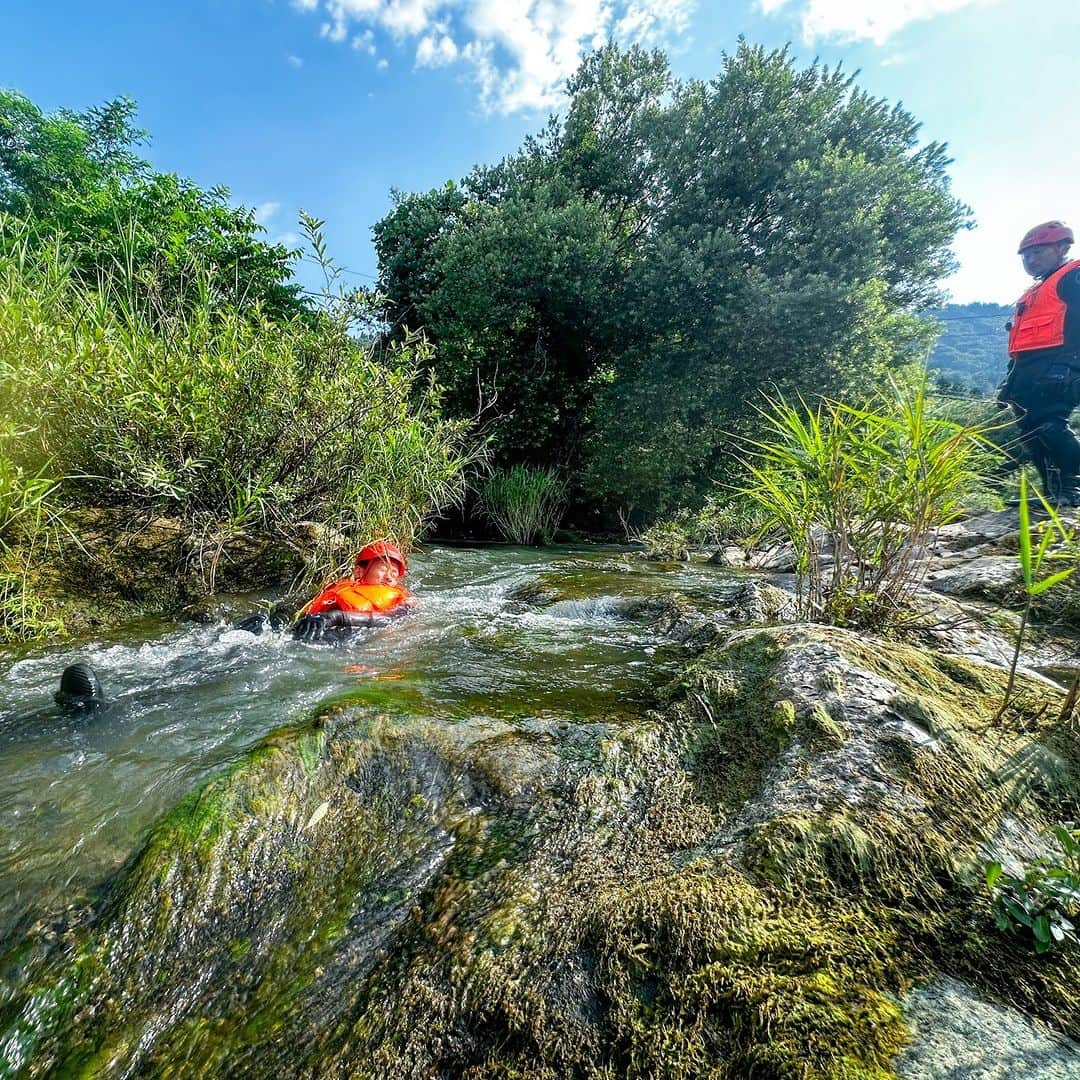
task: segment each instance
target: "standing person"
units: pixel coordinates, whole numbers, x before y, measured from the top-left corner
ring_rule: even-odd
[[[342,579],[327,587],[300,610],[292,632],[295,638],[307,641],[319,641],[329,629],[338,631],[371,625],[376,616],[400,613],[413,601],[412,595],[398,584],[407,569],[406,559],[397,546],[379,540],[366,546],[356,555],[353,572],[349,578]]]
[[[1080,400],[1080,260],[1069,260],[1067,254],[1074,238],[1072,230],[1060,221],[1050,221],[1033,227],[1023,238],[1018,249],[1025,271],[1037,281],[1018,301],[1008,328],[1009,367],[997,400],[1014,408],[1022,444],[1033,457],[1046,499],[1058,507],[1080,506],[1080,441],[1069,426],[1069,417]]]

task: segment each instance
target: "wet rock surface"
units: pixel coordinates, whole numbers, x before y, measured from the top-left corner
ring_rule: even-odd
[[[1080,1046],[1010,1008],[984,1000],[965,985],[953,979],[942,978],[912,992],[903,1005],[912,1038],[894,1064],[899,1080],[1036,1080],[1073,1080],[1080,1075]]]
[[[13,946],[3,966],[9,987],[0,1010],[0,1069],[16,1075],[499,1077],[804,1077],[811,1080],[1073,1075],[1080,1029],[1080,959],[1066,951],[1046,959],[995,927],[980,873],[989,856],[1019,864],[1042,851],[1048,825],[1080,816],[1080,755],[1055,682],[1022,671],[1015,708],[996,719],[1005,679],[1002,632],[984,610],[928,590],[926,599],[973,623],[964,651],[957,636],[895,642],[852,631],[791,623],[792,594],[755,573],[711,590],[639,588],[623,568],[564,566],[521,587],[514,600],[526,611],[612,602],[612,618],[652,624],[682,649],[681,673],[660,692],[660,705],[581,716],[570,706],[519,719],[412,713],[405,699],[343,701],[273,735],[191,796],[156,827],[144,848],[91,904],[45,922]]]

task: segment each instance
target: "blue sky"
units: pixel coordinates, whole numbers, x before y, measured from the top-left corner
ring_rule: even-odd
[[[973,207],[978,227],[956,241],[961,270],[948,284],[957,300],[1011,301],[1026,285],[1014,247],[1028,225],[1056,216],[1080,227],[1080,146],[1075,136],[1080,95],[1073,72],[1080,49],[1080,3],[1073,0],[766,0],[190,0],[185,4],[6,0],[0,19],[0,84],[23,91],[44,109],[85,107],[124,93],[138,100],[140,124],[153,134],[147,155],[158,168],[190,176],[203,185],[226,184],[237,202],[258,207],[272,238],[294,239],[298,207],[325,218],[331,251],[363,281],[376,270],[369,229],[390,207],[390,189],[424,190],[513,151],[559,104],[558,88],[583,51],[609,36],[663,46],[678,76],[711,77],[739,34],[773,47],[790,42],[798,59],[841,63],[870,91],[904,103],[923,124],[924,136],[950,144],[954,192]]]

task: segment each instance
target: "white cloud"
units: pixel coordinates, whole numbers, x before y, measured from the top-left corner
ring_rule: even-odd
[[[343,19],[334,17],[333,21],[325,22],[320,26],[320,36],[326,38],[332,42],[337,43],[344,41],[347,36],[347,22]]]
[[[693,4],[676,2],[665,4],[650,3],[646,0],[631,0],[616,24],[613,36],[619,40],[649,41],[665,37],[672,33],[681,34],[687,31]]]
[[[459,51],[457,45],[449,35],[444,33],[437,36],[429,34],[421,38],[418,44],[416,52],[416,63],[418,67],[439,67],[452,63],[457,58]]]
[[[583,53],[613,37],[623,43],[659,44],[685,32],[698,0],[294,0],[304,10],[321,10],[325,17],[320,34],[333,42],[342,42],[354,31],[353,46],[374,52],[373,34],[380,30],[400,44],[415,40],[415,65],[419,68],[458,64],[468,71],[477,85],[484,110],[504,113],[557,107],[565,80],[576,68]],[[788,0],[759,0],[775,8]]]
[[[275,201],[268,201],[257,205],[254,209],[254,216],[257,224],[265,226],[276,214],[280,207],[280,203]]]
[[[376,65],[376,69],[381,72],[387,70],[389,66],[388,59],[382,58],[378,60]]]
[[[909,23],[951,13],[966,7],[995,3],[999,0],[797,0],[794,6],[790,0],[758,0],[758,7],[764,14],[772,14],[783,8],[797,7],[800,13],[803,40],[809,43],[830,38],[846,41],[868,39],[881,46]]]
[[[357,34],[353,37],[351,44],[354,49],[361,50],[372,56],[376,55],[377,48],[374,42],[374,34],[371,29],[367,29],[363,33]]]
[[[291,54],[286,58],[289,65],[296,69],[299,69],[303,67],[303,62],[302,58]]]

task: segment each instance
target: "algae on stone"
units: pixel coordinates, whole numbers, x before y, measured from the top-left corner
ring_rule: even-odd
[[[944,974],[1074,1035],[1080,1034],[1080,963],[1070,953],[1043,958],[995,930],[978,871],[987,845],[1033,838],[1056,814],[1080,810],[1080,786],[1050,782],[1043,761],[1075,757],[1054,716],[1060,696],[1047,684],[1025,679],[1018,711],[992,726],[1005,673],[985,665],[823,627],[714,630],[652,713],[532,718],[527,727],[491,717],[457,717],[453,723],[340,701],[310,722],[277,733],[169,814],[104,898],[52,949],[34,951],[33,969],[0,1016],[0,1042],[9,1072],[212,1076],[713,1077],[718,1079],[886,1080],[910,1033],[901,1004],[914,987]]]

